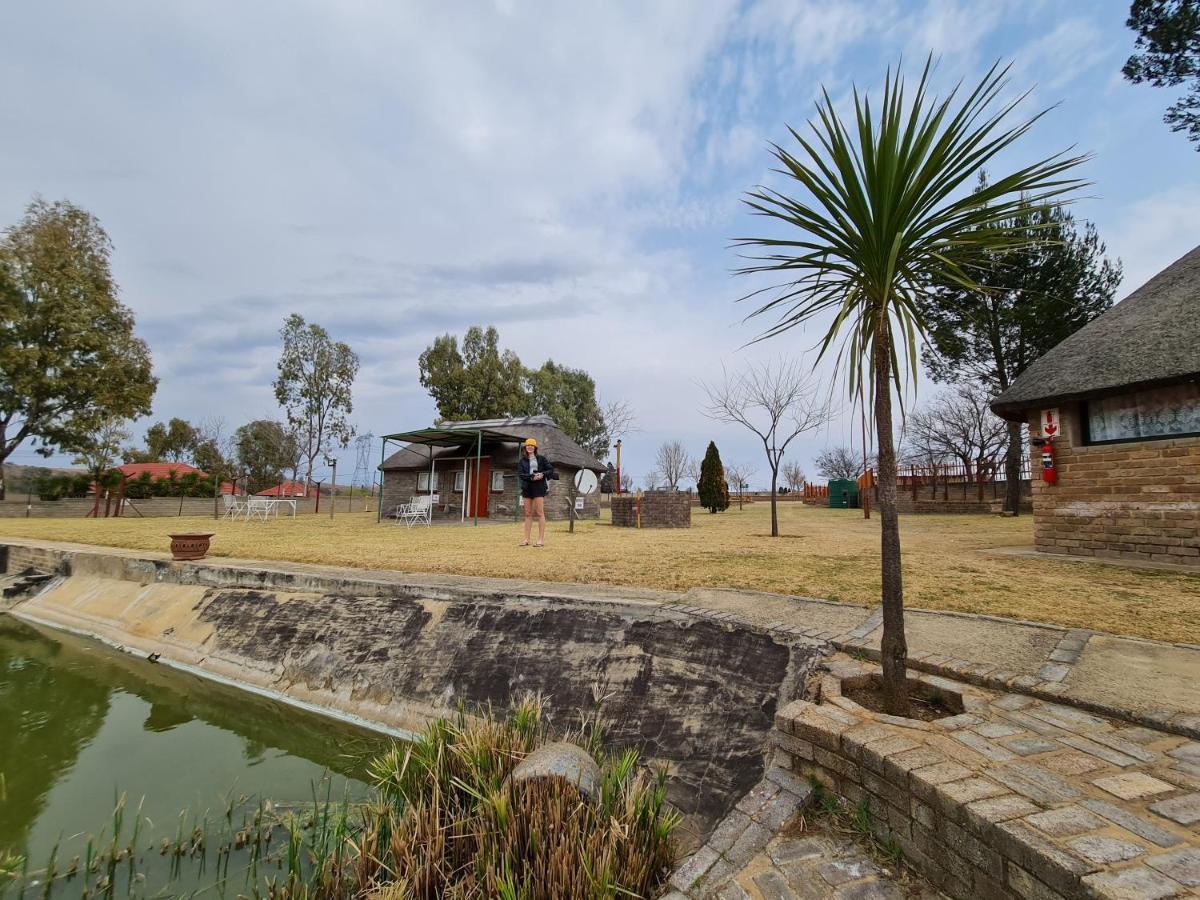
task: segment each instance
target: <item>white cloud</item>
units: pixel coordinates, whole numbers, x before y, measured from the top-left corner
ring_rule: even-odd
[[[738,263],[726,243],[753,226],[738,203],[742,190],[766,177],[768,140],[784,140],[783,123],[802,124],[822,83],[840,100],[852,81],[872,89],[901,53],[912,66],[933,50],[944,82],[1002,53],[996,35],[1019,32],[1021,77],[1067,92],[1102,115],[1112,97],[1095,61],[1119,42],[1111,30],[1051,3],[885,0],[762,0],[533,6],[505,0],[488,5],[282,2],[259,3],[133,0],[114,6],[77,1],[14,6],[0,40],[0,221],[14,221],[32,193],[69,198],[96,212],[115,239],[117,276],[152,345],[161,382],[155,413],[200,418],[218,409],[232,424],[270,412],[278,326],[293,309],[349,340],[363,358],[355,418],[378,433],[427,421],[433,408],[417,383],[416,355],[439,333],[495,321],[506,343],[533,365],[549,356],[592,372],[605,396],[628,398],[640,411],[644,431],[631,442],[629,464],[643,470],[663,438],[686,437],[697,452],[716,434],[733,458],[756,455],[754,444],[701,419],[696,381],[726,362],[812,348],[814,333],[740,350],[757,332],[732,301],[748,288],[727,274]],[[1187,208],[1198,196],[1189,171],[1190,193],[1170,190],[1169,174],[1130,211],[1126,233],[1105,235],[1130,272],[1155,271],[1188,235]],[[843,422],[799,451],[846,441],[856,430]]]
[[[1118,296],[1122,297],[1135,290],[1164,268],[1195,247],[1200,240],[1196,210],[1200,208],[1200,180],[1181,183],[1169,190],[1135,201],[1128,206],[1118,226],[1106,236],[1111,255],[1119,257],[1124,265],[1124,275]]]

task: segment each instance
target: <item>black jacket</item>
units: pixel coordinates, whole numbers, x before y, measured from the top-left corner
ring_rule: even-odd
[[[528,457],[524,454],[519,461],[517,471],[522,496],[529,497],[544,497],[548,491],[548,480],[558,480],[559,476],[551,462],[540,453],[536,453],[537,465],[537,471],[543,474],[543,479],[535,482],[530,474]]]

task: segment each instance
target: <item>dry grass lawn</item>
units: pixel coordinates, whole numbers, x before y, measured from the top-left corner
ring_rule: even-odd
[[[375,522],[374,514],[340,514],[332,521],[324,515],[260,523],[214,521],[209,518],[157,519],[0,519],[0,534],[158,551],[166,550],[166,532],[181,530],[216,531],[211,555],[284,560],[366,568],[638,586],[675,590],[699,586],[742,588],[872,604],[879,601],[879,518],[864,521],[860,513],[781,504],[782,538],[769,538],[769,506],[761,503],[713,516],[698,510],[688,530],[631,530],[612,527],[607,521],[578,523],[572,536],[564,524],[551,523],[546,549],[519,548],[520,528],[514,523],[405,529]],[[1029,619],[1169,641],[1200,643],[1200,576],[1079,562],[1068,562],[991,554],[986,549],[1032,544],[1032,520],[979,516],[908,516],[901,519],[906,600],[910,607],[964,611]]]

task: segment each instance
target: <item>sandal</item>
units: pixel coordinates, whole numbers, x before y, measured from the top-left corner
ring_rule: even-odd
[[[523,541],[518,545],[523,547],[527,546],[530,546],[530,542],[528,541]]]
[[[533,545],[537,548],[544,548],[544,543],[540,542],[538,542]]]

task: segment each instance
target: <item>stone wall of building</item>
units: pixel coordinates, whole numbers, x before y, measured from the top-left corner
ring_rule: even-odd
[[[690,492],[672,491],[647,491],[641,495],[641,526],[645,528],[672,528],[691,527],[692,496]],[[622,527],[636,527],[638,523],[638,498],[636,494],[613,495],[611,502],[612,525]]]
[[[384,473],[383,496],[383,511],[385,517],[393,516],[396,506],[409,502],[413,496],[426,492],[417,489],[419,471],[414,470],[389,470]],[[523,515],[518,480],[515,472],[506,471],[504,477],[504,489],[500,491],[490,490],[488,501],[488,519],[520,519]],[[434,519],[454,520],[462,518],[462,492],[454,490],[455,469],[446,468],[437,472],[436,492],[439,499],[434,512]],[[570,503],[569,491],[575,474],[573,469],[559,468],[560,480],[550,482],[545,504],[547,520],[566,521],[569,515]],[[576,519],[598,519],[600,510],[599,493],[593,492],[584,499],[583,509],[576,512]]]
[[[1035,545],[1039,551],[1076,555],[1156,561],[1200,567],[1200,436],[1092,445],[1083,444],[1079,404],[1059,406],[1064,434],[1055,440],[1057,484],[1049,486],[1042,479],[1040,446],[1031,446],[1035,520]],[[1030,416],[1031,433],[1040,434],[1039,410]]]

